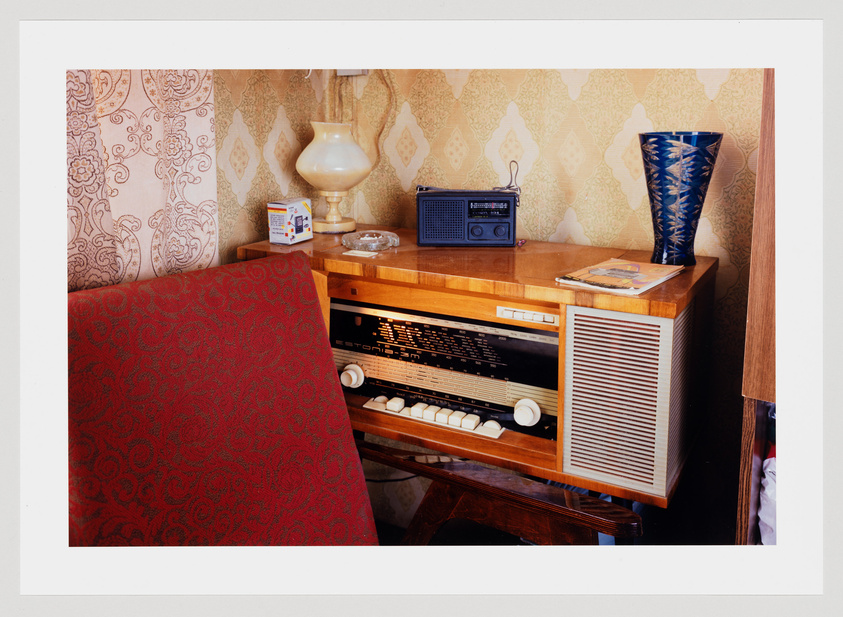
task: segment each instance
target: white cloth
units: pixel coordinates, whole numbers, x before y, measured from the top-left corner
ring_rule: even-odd
[[[759,520],[760,543],[766,545],[776,545],[776,458],[772,457],[765,460],[762,467],[763,477],[761,482],[760,503],[758,516]]]

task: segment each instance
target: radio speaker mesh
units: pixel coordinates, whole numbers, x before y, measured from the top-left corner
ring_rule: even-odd
[[[586,478],[665,497],[687,455],[686,423],[689,336],[692,324],[693,305],[689,305],[676,319],[636,315],[576,306],[567,306],[564,423],[563,471]]]
[[[442,241],[455,240],[463,240],[465,236],[465,204],[463,200],[432,200],[425,202],[425,206],[422,212],[423,222],[422,220],[423,230],[426,238]]]

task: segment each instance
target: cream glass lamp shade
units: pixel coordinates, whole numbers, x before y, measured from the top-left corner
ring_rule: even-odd
[[[351,124],[337,123],[310,122],[315,132],[311,143],[303,150],[296,163],[296,169],[300,175],[326,197],[329,209],[324,219],[314,219],[314,231],[321,233],[342,233],[356,230],[355,219],[340,216],[339,204],[348,191],[368,176],[372,167],[367,155],[351,136]]]

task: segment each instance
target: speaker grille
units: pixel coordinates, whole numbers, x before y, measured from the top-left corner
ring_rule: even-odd
[[[448,241],[463,240],[465,235],[465,205],[463,200],[425,200],[423,211],[423,229],[424,237],[430,240]]]
[[[679,422],[685,402],[685,370],[673,371],[676,366],[685,364],[691,320],[686,311],[676,320],[588,308],[570,306],[567,308],[563,472],[661,496],[666,494],[667,482],[684,453]],[[674,342],[674,331],[678,325],[682,333]]]
[[[670,400],[670,420],[668,463],[668,487],[674,481],[690,449],[692,423],[687,412],[690,406],[689,395],[692,338],[694,315],[694,302],[675,319],[673,328],[672,361]]]

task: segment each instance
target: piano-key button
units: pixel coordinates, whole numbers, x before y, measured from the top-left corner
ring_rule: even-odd
[[[441,407],[434,405],[430,405],[423,410],[423,419],[431,421],[435,421],[436,412],[440,411]]]
[[[461,426],[461,421],[467,414],[463,411],[455,411],[448,416],[448,425],[458,426],[457,427]]]
[[[404,407],[404,399],[399,397],[392,397],[385,405],[386,409],[390,411],[396,412],[400,412]]]
[[[365,408],[380,411],[386,411],[386,406],[385,401],[379,401],[378,398],[386,398],[384,397],[379,397],[375,399],[371,399],[362,405]]]
[[[489,420],[482,425],[476,428],[474,432],[483,435],[496,438],[499,437],[503,429],[501,428],[500,424],[493,420]]]
[[[476,429],[480,425],[481,419],[478,415],[474,414],[466,414],[461,420],[461,427],[471,430]]]

